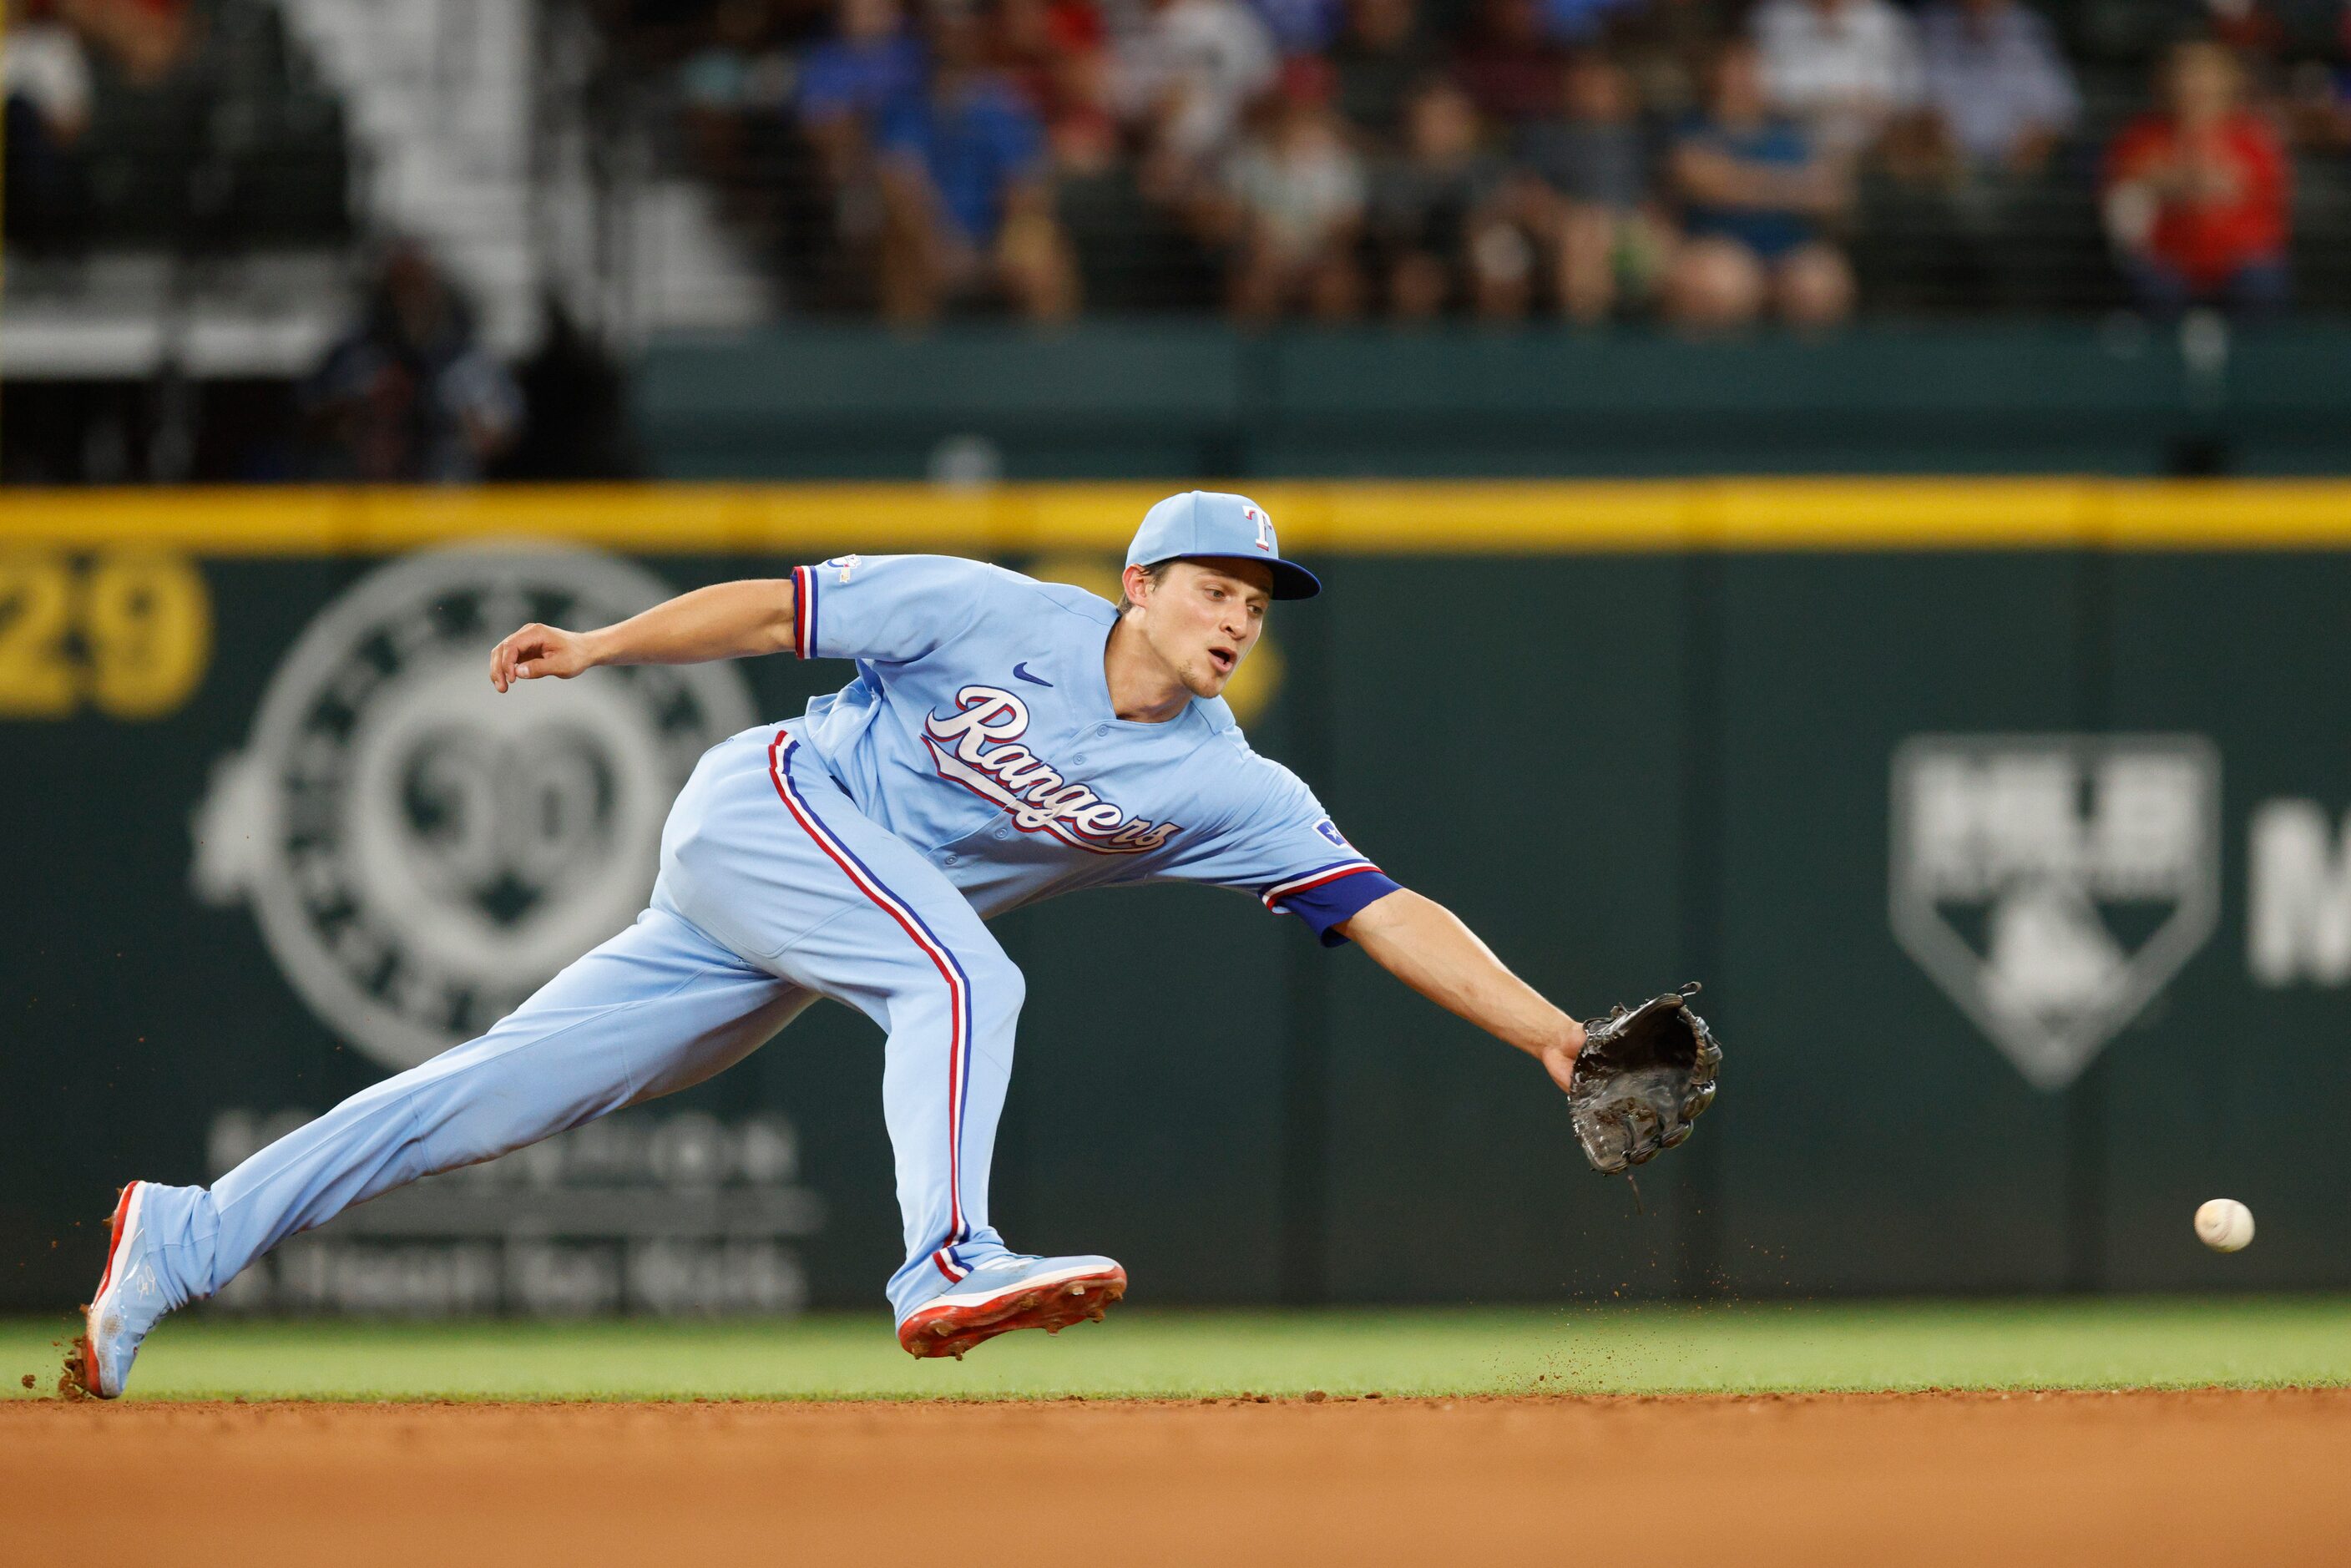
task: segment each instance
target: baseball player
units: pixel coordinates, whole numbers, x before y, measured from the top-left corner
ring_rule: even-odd
[[[734,736],[703,757],[667,819],[651,904],[631,926],[574,963],[484,1036],[364,1090],[203,1188],[134,1181],[120,1193],[106,1268],[70,1371],[90,1394],[119,1396],[142,1339],[168,1311],[212,1294],[280,1240],[402,1184],[499,1155],[710,1077],[753,1051],[820,996],[859,1009],[887,1033],[883,1096],[904,1220],[904,1260],[886,1283],[901,1344],[916,1357],[956,1355],[1006,1332],[1096,1318],[1126,1290],[1125,1271],[1107,1256],[1037,1257],[1014,1252],[989,1221],[989,1158],[1008,1081],[1025,983],[985,925],[1006,909],[1081,888],[1168,881],[1235,887],[1305,923],[1326,946],[1352,939],[1407,984],[1534,1058],[1574,1103],[1585,1028],[1515,976],[1452,914],[1394,882],[1354,848],[1295,775],[1250,750],[1219,694],[1258,642],[1272,601],[1313,597],[1318,580],[1281,555],[1272,519],[1245,497],[1193,491],[1151,507],[1127,551],[1121,605],[984,563],[936,556],[845,556],[773,580],[719,583],[595,632],[524,626],[491,653],[491,684],[574,676],[603,664],[686,663],[778,653],[855,661],[855,679],[793,720]]]

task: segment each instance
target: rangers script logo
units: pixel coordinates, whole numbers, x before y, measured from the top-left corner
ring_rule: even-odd
[[[597,669],[575,680],[528,682],[502,697],[486,682],[486,653],[503,634],[528,622],[597,626],[627,617],[669,596],[666,584],[633,565],[599,553],[528,549],[445,550],[410,558],[365,577],[308,626],[267,687],[246,749],[221,761],[195,821],[194,889],[210,903],[250,902],[269,950],[306,1002],[343,1037],[384,1066],[405,1069],[483,1031],[573,959],[627,924],[643,905],[655,872],[660,829],[674,795],[704,749],[756,719],[742,675],[727,664]]]
[[[2071,1082],[2112,1037],[2136,1019],[2213,933],[2220,905],[2220,758],[2200,736],[2056,736],[1917,737],[1898,748],[1892,768],[1890,915],[1896,939],[2037,1088],[2054,1092]]]
[[[1073,782],[1017,741],[1028,729],[1031,716],[1023,700],[1006,690],[973,685],[956,692],[956,712],[929,716],[925,737],[938,773],[1003,809],[1023,832],[1043,831],[1066,843],[1101,854],[1134,854],[1157,849],[1182,829],[1175,823],[1155,824],[1129,814],[1086,785]]]

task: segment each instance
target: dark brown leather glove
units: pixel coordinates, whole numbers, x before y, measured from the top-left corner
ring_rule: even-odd
[[[1620,1174],[1687,1139],[1693,1122],[1714,1100],[1722,1051],[1705,1021],[1687,1006],[1700,987],[1692,982],[1678,992],[1661,995],[1628,1011],[1620,1005],[1607,1018],[1587,1023],[1584,1046],[1577,1057],[1568,1096],[1574,1133],[1590,1164],[1603,1175]]]

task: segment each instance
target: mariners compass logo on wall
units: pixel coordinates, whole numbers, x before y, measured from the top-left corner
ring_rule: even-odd
[[[667,585],[632,564],[594,552],[518,548],[448,549],[408,558],[368,575],[313,621],[271,680],[246,749],[221,762],[196,819],[195,891],[215,904],[249,900],[272,955],[310,1007],[349,1040],[386,1066],[404,1069],[486,1030],[572,959],[625,925],[643,905],[655,871],[660,829],[675,792],[708,745],[756,721],[743,677],[729,665],[600,669],[570,681],[528,681],[500,697],[486,680],[486,654],[499,638],[528,621],[583,628],[625,618],[669,596]]]
[[[2053,1091],[2068,1084],[2114,1035],[2137,1018],[2213,932],[2219,910],[2219,758],[2200,736],[1919,736],[1898,748],[1892,768],[1890,915],[1896,939],[2036,1087]]]

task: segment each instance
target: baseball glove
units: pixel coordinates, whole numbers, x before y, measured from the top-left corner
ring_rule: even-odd
[[[1694,1119],[1712,1103],[1722,1052],[1706,1023],[1686,1004],[1700,988],[1693,982],[1676,993],[1662,994],[1631,1010],[1618,1005],[1606,1019],[1588,1022],[1584,1045],[1575,1061],[1568,1097],[1574,1133],[1590,1164],[1604,1175],[1620,1174],[1687,1139]]]

